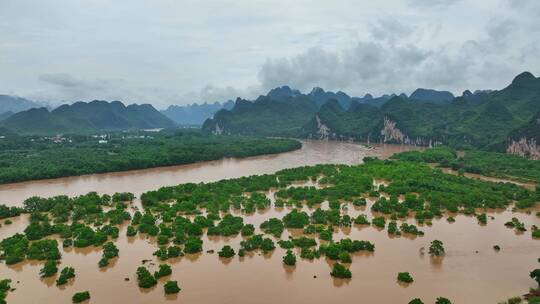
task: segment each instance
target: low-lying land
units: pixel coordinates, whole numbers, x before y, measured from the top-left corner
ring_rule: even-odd
[[[39,137],[31,136],[8,136],[0,140],[0,184],[7,183],[89,174],[132,170],[192,163],[196,162],[214,160],[226,157],[236,157],[240,158],[258,155],[279,153],[298,149],[302,146],[298,141],[286,139],[271,139],[236,136],[215,136],[195,131],[159,132],[115,133],[91,136],[76,135],[72,136]]]
[[[460,153],[453,149],[446,147],[436,147],[422,152],[416,151],[411,151],[397,154],[392,157],[395,159],[417,162],[436,163],[443,167],[448,167],[461,172],[465,172],[503,178],[512,179],[528,182],[540,182],[540,162],[515,155],[477,150],[467,150]]]

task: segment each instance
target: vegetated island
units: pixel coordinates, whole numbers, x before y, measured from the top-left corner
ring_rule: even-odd
[[[8,135],[0,140],[0,184],[89,174],[132,170],[185,164],[231,157],[242,158],[252,156],[285,152],[301,148],[301,143],[295,140],[287,139],[247,137],[241,136],[216,136],[198,131],[163,131],[161,132],[135,132],[129,133],[123,132],[98,134],[93,136],[89,135],[56,136],[52,137],[40,136],[28,136]]]

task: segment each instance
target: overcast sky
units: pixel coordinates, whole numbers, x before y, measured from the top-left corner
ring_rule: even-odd
[[[52,102],[100,99],[153,104],[160,109],[172,104],[184,104],[203,101],[222,101],[239,96],[253,98],[271,88],[286,84],[307,92],[316,86],[329,90],[342,90],[353,96],[404,92],[409,94],[417,87],[444,89],[460,94],[465,89],[499,89],[508,84],[517,73],[527,70],[540,76],[540,0],[392,0],[363,1],[353,0],[272,0],[204,0],[0,0],[0,94],[10,94]]]

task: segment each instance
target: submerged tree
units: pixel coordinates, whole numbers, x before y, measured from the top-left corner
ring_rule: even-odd
[[[433,240],[435,241],[432,241],[430,246],[429,249],[429,253],[433,256],[439,256],[444,254],[445,252],[445,250],[442,241],[438,240]]]
[[[296,257],[291,250],[287,250],[286,254],[283,258],[283,263],[286,265],[290,266],[294,266],[296,263]]]
[[[177,281],[168,281],[164,284],[164,288],[165,294],[175,294],[179,292],[180,292],[181,288],[178,285]]]
[[[350,278],[353,276],[352,275],[351,271],[344,266],[339,263],[335,263],[331,272],[331,276],[338,278]]]

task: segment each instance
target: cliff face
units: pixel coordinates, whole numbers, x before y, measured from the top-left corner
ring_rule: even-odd
[[[516,130],[515,130],[510,134],[506,148],[506,153],[514,154],[526,157],[532,159],[536,160],[540,160],[540,111],[529,122]]]
[[[385,117],[384,120],[383,125],[383,129],[381,130],[381,134],[383,142],[390,142],[394,141],[396,142],[403,143],[405,142],[407,138],[403,132],[399,129],[396,127],[397,123]]]
[[[330,135],[330,128],[322,122],[319,116],[317,114],[315,118],[316,119],[317,129],[317,133],[320,139],[328,139]]]
[[[518,140],[512,140],[509,144],[506,151],[511,154],[519,155],[531,159],[536,160],[540,160],[540,146],[537,144],[535,139],[522,138]]]

